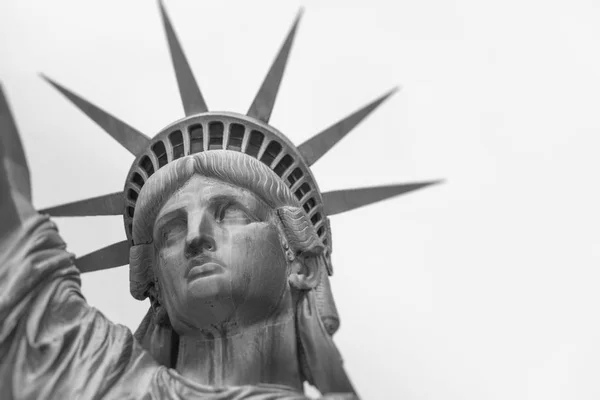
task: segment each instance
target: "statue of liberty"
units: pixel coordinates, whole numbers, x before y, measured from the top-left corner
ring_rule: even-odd
[[[162,5],[161,11],[185,115],[150,138],[53,81],[48,81],[136,157],[126,178],[123,191],[38,211],[32,206],[29,171],[19,135],[4,93],[0,92],[0,357],[0,391],[3,399],[304,399],[303,382],[313,385],[328,399],[357,397],[332,338],[340,323],[328,280],[333,273],[330,216],[430,185],[435,181],[329,192],[320,191],[310,167],[393,92],[389,92],[298,146],[268,123],[299,19],[294,24],[246,114],[209,111]],[[112,322],[86,303],[80,288],[80,273],[129,265],[131,294],[136,300],[149,300],[149,310],[136,332]],[[50,217],[123,215],[126,239],[76,259],[67,249]]]

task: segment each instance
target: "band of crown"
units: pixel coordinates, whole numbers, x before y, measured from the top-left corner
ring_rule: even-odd
[[[324,211],[322,196],[310,168],[291,141],[280,132],[268,125],[248,116],[226,112],[208,112],[184,118],[168,126],[153,138],[147,150],[136,158],[128,174],[124,190],[125,199],[124,222],[128,240],[132,242],[132,224],[137,200],[141,189],[150,176],[167,164],[177,159],[188,155],[211,150],[225,150],[238,151],[258,159],[273,170],[285,183],[303,207],[323,244],[328,248],[331,235]]]

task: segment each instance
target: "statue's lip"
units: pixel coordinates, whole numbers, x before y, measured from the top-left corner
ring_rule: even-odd
[[[190,269],[187,275],[188,280],[192,280],[216,274],[220,274],[224,272],[225,268],[219,264],[214,262],[207,262],[200,265],[196,265]]]

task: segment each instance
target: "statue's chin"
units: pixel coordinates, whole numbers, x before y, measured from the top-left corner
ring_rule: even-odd
[[[173,326],[179,335],[188,333],[192,334],[200,330],[211,330],[218,327],[225,329],[231,325],[235,311],[234,303],[231,297],[219,296],[215,296],[211,298],[204,296],[201,298],[190,298],[182,313],[185,317],[186,324],[181,325],[172,320]]]
[[[216,273],[196,273],[196,276],[189,276],[185,290],[185,301],[178,306],[185,308],[177,313],[186,315],[189,322],[197,328],[202,328],[209,325],[219,325],[224,321],[228,320],[235,311],[234,303],[232,298],[230,277],[227,271]]]

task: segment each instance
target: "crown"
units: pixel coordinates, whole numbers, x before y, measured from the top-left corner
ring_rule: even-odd
[[[82,272],[118,267],[129,263],[129,249],[132,244],[132,225],[139,193],[148,179],[162,167],[179,158],[204,151],[223,150],[242,152],[263,162],[281,178],[301,204],[327,251],[331,253],[331,230],[327,217],[441,182],[431,181],[323,192],[319,188],[310,167],[366,117],[398,89],[393,89],[297,146],[282,133],[268,124],[302,12],[300,10],[281,48],[246,114],[210,111],[197,84],[163,4],[158,1],[182,102],[186,117],[169,125],[151,138],[42,74],[45,79],[136,157],[127,176],[123,191],[61,205],[39,211],[57,217],[123,215],[127,239],[98,250],[78,259],[75,263]]]
[[[324,217],[324,208],[323,199],[309,166],[300,152],[282,133],[258,119],[233,113],[217,112],[207,112],[201,114],[189,116],[165,128],[152,139],[148,147],[136,159],[131,168],[124,188],[125,198],[125,207],[124,218],[127,235],[131,239],[133,218],[139,191],[149,177],[160,168],[178,158],[199,152],[215,150],[227,150],[241,152],[259,160],[271,168],[287,185],[303,207],[324,245],[329,243],[327,236],[329,230]]]

